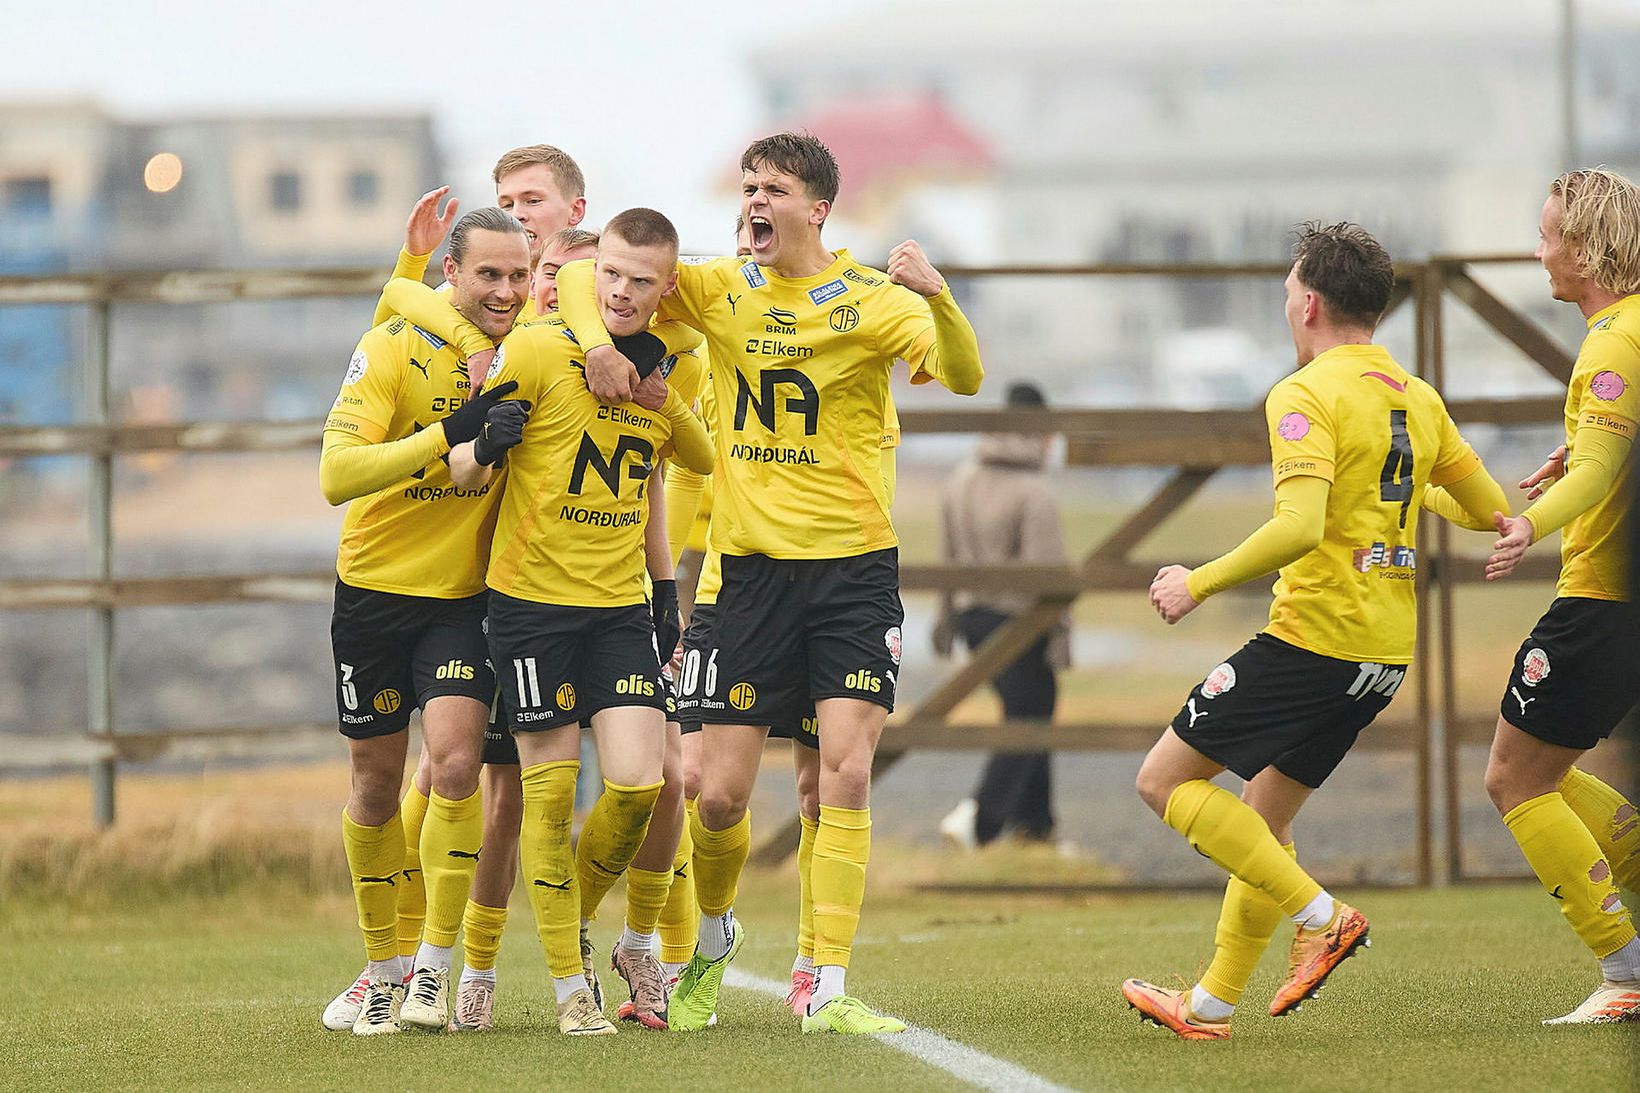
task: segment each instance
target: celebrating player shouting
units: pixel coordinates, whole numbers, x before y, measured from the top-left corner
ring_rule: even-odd
[[[1625,554],[1633,510],[1631,450],[1640,418],[1640,187],[1614,172],[1589,169],[1556,178],[1541,212],[1538,257],[1548,274],[1553,298],[1578,305],[1589,327],[1571,375],[1565,406],[1566,473],[1520,516],[1496,521],[1500,536],[1487,567],[1489,581],[1508,576],[1530,545],[1562,529],[1561,569],[1556,598],[1521,646],[1504,694],[1485,778],[1488,793],[1532,868],[1574,931],[1599,961],[1603,982],[1582,1004],[1546,1025],[1640,1021],[1640,941],[1617,887],[1640,888],[1640,828],[1634,805],[1606,783],[1573,765],[1584,752],[1598,745],[1640,698],[1640,624],[1631,608]],[[1522,485],[1539,483],[1543,470]]]
[[[733,914],[737,882],[749,850],[749,800],[770,723],[811,699],[815,702],[820,740],[820,817],[812,860],[816,985],[802,1024],[805,1031],[878,1032],[904,1029],[845,993],[845,976],[863,898],[870,837],[870,769],[896,687],[903,613],[898,594],[897,544],[880,467],[882,430],[890,370],[896,357],[909,362],[915,380],[937,379],[958,394],[977,392],[983,372],[973,332],[941,277],[913,241],[894,248],[886,275],[825,247],[820,234],[838,189],[838,171],[830,151],[811,135],[782,134],[754,142],[743,156],[742,214],[751,231],[751,257],[679,266],[677,286],[662,310],[705,331],[711,353],[718,463],[711,542],[722,554],[722,582],[712,640],[702,664],[702,787],[691,829],[701,922],[697,950],[670,1000],[669,1025],[686,1032],[712,1021],[724,970],[743,940]],[[560,308],[587,351],[587,384],[603,399],[631,398],[637,378],[593,315],[585,270],[572,265],[560,273]]]
[[[399,804],[411,709],[420,705],[431,767],[430,804],[418,843],[434,915],[417,955],[405,1020],[441,1029],[446,1018],[450,954],[483,838],[477,781],[484,726],[495,684],[484,641],[484,546],[495,523],[496,498],[486,489],[458,487],[440,457],[480,434],[508,387],[468,400],[468,372],[446,343],[398,317],[368,332],[360,342],[326,424],[319,478],[331,503],[351,500],[341,535],[332,633],[341,732],[350,739],[353,790],[343,814],[344,841],[367,950],[366,986],[352,1030],[361,1036],[399,1031],[402,975],[398,939],[397,887],[404,878],[406,844]],[[456,222],[444,266],[453,305],[482,329],[498,334],[509,329],[523,302],[529,279],[529,253],[522,227],[505,212],[486,208]]]
[[[1152,605],[1172,625],[1212,594],[1279,569],[1268,627],[1207,675],[1143,762],[1136,786],[1142,799],[1194,848],[1230,873],[1212,962],[1201,982],[1183,993],[1130,978],[1121,989],[1132,1007],[1186,1039],[1224,1039],[1230,1035],[1229,1018],[1270,938],[1284,915],[1297,925],[1288,975],[1269,1007],[1272,1017],[1295,1011],[1368,936],[1368,919],[1327,892],[1296,863],[1291,826],[1298,811],[1398,690],[1414,652],[1417,518],[1427,490],[1444,485],[1443,501],[1475,523],[1506,505],[1503,493],[1459,434],[1436,390],[1411,375],[1370,339],[1394,288],[1391,259],[1364,229],[1345,224],[1304,229],[1286,283],[1286,312],[1300,368],[1273,388],[1266,402],[1276,493],[1274,517],[1231,552],[1193,571],[1178,565],[1162,567],[1151,586]],[[1242,799],[1208,781],[1227,768],[1247,780]]]

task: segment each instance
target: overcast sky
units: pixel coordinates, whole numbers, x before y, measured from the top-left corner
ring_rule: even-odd
[[[257,6],[231,0],[146,2],[0,0],[0,40],[7,46],[0,70],[0,100],[89,97],[122,118],[189,113],[430,110],[453,183],[469,207],[494,202],[488,171],[500,151],[542,141],[560,145],[577,158],[588,176],[591,222],[636,203],[658,206],[678,220],[686,245],[717,246],[728,233],[735,196],[711,189],[765,123],[744,66],[754,48],[798,32],[810,20],[832,20],[865,7],[868,0],[828,0],[824,5],[687,0],[564,3],[541,0],[489,5],[431,3],[427,0],[292,0]]]

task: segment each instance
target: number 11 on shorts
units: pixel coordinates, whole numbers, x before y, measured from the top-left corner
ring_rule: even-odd
[[[520,705],[527,708],[539,708],[542,704],[541,692],[537,674],[536,657],[513,659],[518,692],[520,697]]]

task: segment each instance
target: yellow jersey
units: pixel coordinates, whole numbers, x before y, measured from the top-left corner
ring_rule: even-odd
[[[709,546],[709,532],[713,509],[713,479],[709,476],[705,480],[685,547],[704,552],[694,598],[694,604],[714,604],[721,587],[721,553]],[[896,464],[893,451],[900,443],[900,422],[890,393],[880,444],[882,450],[881,469],[888,505],[892,506],[896,485]],[[700,400],[701,416],[709,431],[716,437],[716,401],[709,378]]]
[[[522,441],[508,453],[508,482],[501,501],[488,572],[489,587],[516,598],[562,606],[611,607],[644,603],[645,576],[644,531],[648,511],[645,490],[657,459],[664,457],[674,436],[674,419],[665,411],[651,411],[633,404],[603,406],[586,390],[581,351],[561,319],[551,315],[517,325],[498,351],[487,387],[516,380],[515,398],[532,404]],[[667,404],[688,416],[687,406],[702,384],[704,368],[696,354],[682,353],[661,363],[675,396]]]
[[[1305,556],[1283,568],[1276,583],[1267,633],[1317,654],[1350,661],[1406,664],[1413,658],[1416,621],[1416,532],[1423,492],[1430,485],[1447,485],[1476,472],[1481,462],[1462,437],[1435,388],[1406,372],[1381,346],[1345,344],[1326,351],[1272,388],[1265,405],[1275,482],[1295,476],[1313,476],[1330,482],[1322,542]]]
[[[1567,443],[1572,448],[1578,429],[1598,429],[1634,442],[1640,417],[1640,294],[1624,297],[1588,319],[1588,332],[1579,352],[1569,384],[1564,414]],[[1605,497],[1571,521],[1562,530],[1562,567],[1557,589],[1559,596],[1625,601],[1629,596],[1626,568],[1629,522],[1632,518],[1633,458],[1623,461],[1623,466]],[[1575,449],[1567,458],[1575,464]]]
[[[662,311],[705,332],[713,363],[711,381],[716,404],[716,472],[710,542],[720,552],[736,555],[761,554],[777,558],[841,558],[897,546],[881,466],[889,412],[889,373],[895,359],[904,359],[917,374],[936,339],[929,301],[839,250],[827,269],[807,278],[787,279],[757,266],[750,258],[725,258],[679,266],[677,288],[662,301]]]
[[[450,599],[481,592],[499,493],[496,482],[471,491],[455,487],[444,459],[435,459],[402,481],[350,503],[344,518],[337,558],[338,577],[350,586],[392,593]],[[466,367],[449,343],[398,316],[368,331],[361,339],[326,422],[326,433],[337,431],[375,443],[400,440],[438,422],[466,402],[470,388]]]

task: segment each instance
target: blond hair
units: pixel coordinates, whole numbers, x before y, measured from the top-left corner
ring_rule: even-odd
[[[1599,287],[1621,296],[1640,291],[1640,188],[1623,176],[1604,167],[1566,173],[1551,183],[1551,195],[1561,198],[1562,206],[1559,229],[1567,245],[1581,251],[1580,272]]]
[[[585,185],[583,173],[576,162],[567,153],[551,145],[541,144],[516,148],[505,153],[497,162],[492,173],[493,181],[498,185],[502,178],[519,169],[535,165],[546,165],[553,175],[563,196],[572,199],[584,196]]]
[[[596,247],[600,240],[600,232],[575,227],[567,227],[550,235],[543,246],[543,254],[552,249],[571,249],[588,246]]]

